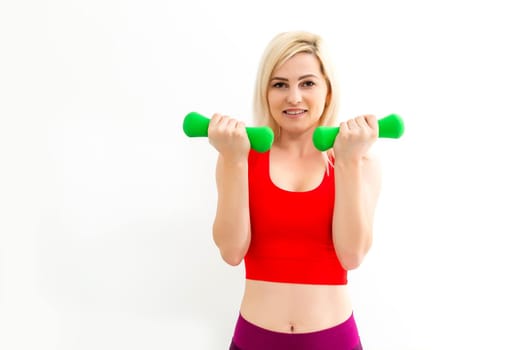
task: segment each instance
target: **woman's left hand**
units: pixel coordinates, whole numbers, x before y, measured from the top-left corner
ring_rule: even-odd
[[[344,122],[340,123],[339,131],[334,142],[334,156],[339,160],[345,159],[350,161],[359,160],[366,156],[369,150],[378,137],[378,132],[379,134],[377,119],[374,115],[362,115]]]

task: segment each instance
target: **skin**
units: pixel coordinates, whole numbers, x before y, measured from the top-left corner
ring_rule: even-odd
[[[320,185],[326,169],[323,155],[312,144],[312,135],[319,122],[329,95],[328,85],[322,73],[318,59],[313,54],[301,53],[294,56],[273,72],[268,93],[268,101],[272,117],[281,128],[270,151],[270,177],[275,185],[290,191],[309,191]],[[348,270],[358,268],[371,246],[374,213],[380,190],[381,175],[378,160],[370,154],[370,150],[378,135],[377,119],[372,115],[363,115],[340,123],[340,129],[333,146],[335,161],[335,182],[336,190],[333,219],[333,240],[337,255],[343,267]],[[244,318],[261,327],[278,332],[295,333],[311,332],[331,327],[345,321],[353,312],[346,285],[315,285],[268,282],[247,279],[240,311]],[[250,245],[250,222],[248,200],[247,158],[250,148],[244,124],[230,117],[217,113],[212,116],[208,132],[208,139],[219,153],[216,171],[218,199],[216,216],[213,227],[213,238],[224,260],[231,265],[240,265]]]

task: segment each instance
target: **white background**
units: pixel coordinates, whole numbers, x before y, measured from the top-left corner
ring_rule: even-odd
[[[220,111],[251,123],[252,94],[258,60],[267,42],[278,32],[304,28],[326,37],[337,65],[343,91],[342,119],[365,113],[402,115],[406,124],[406,134],[400,140],[378,140],[376,150],[383,158],[384,186],[378,209],[374,246],[360,268],[349,273],[349,288],[365,349],[525,349],[522,335],[524,306],[523,205],[523,127],[525,91],[524,14],[517,1],[254,1],[55,1],[1,1],[0,10],[0,349],[128,350],[149,349],[226,349],[233,331],[243,287],[244,265],[233,268],[222,262],[210,236],[216,200],[214,173],[216,153],[204,138],[189,139],[182,132],[182,118],[192,110],[207,115]]]

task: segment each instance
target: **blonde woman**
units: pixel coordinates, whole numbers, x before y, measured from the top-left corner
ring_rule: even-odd
[[[253,350],[303,350],[356,350],[362,347],[348,291],[347,272],[360,266],[372,243],[374,213],[380,190],[381,176],[378,160],[369,153],[378,136],[377,119],[372,115],[358,116],[339,123],[340,129],[332,149],[322,153],[313,146],[312,137],[315,127],[322,125],[337,125],[338,89],[322,38],[314,33],[296,31],[277,34],[270,42],[262,55],[255,88],[254,109],[257,125],[270,125],[276,137],[269,152],[252,151],[243,122],[218,113],[211,118],[208,133],[209,141],[219,152],[216,170],[218,198],[216,215],[213,226],[213,239],[226,263],[235,266],[244,261],[246,272],[245,289],[230,349]]]

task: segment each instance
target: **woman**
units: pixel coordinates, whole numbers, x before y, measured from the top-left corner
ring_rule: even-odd
[[[268,152],[261,153],[251,150],[244,123],[216,112],[211,119],[208,132],[209,141],[219,152],[216,171],[218,199],[216,216],[213,227],[213,238],[225,262],[234,266],[244,261],[246,269],[245,290],[230,349],[252,350],[267,349],[332,349],[362,349],[347,288],[347,271],[358,267],[371,247],[374,213],[380,190],[380,167],[377,159],[369,152],[378,135],[377,119],[372,115],[359,116],[340,123],[340,129],[331,150],[322,153],[313,146],[312,137],[316,126],[336,124],[338,101],[338,90],[322,39],[313,33],[297,31],[279,34],[270,41],[263,55],[257,76],[254,109],[258,124],[271,126],[275,134],[274,143]]]

